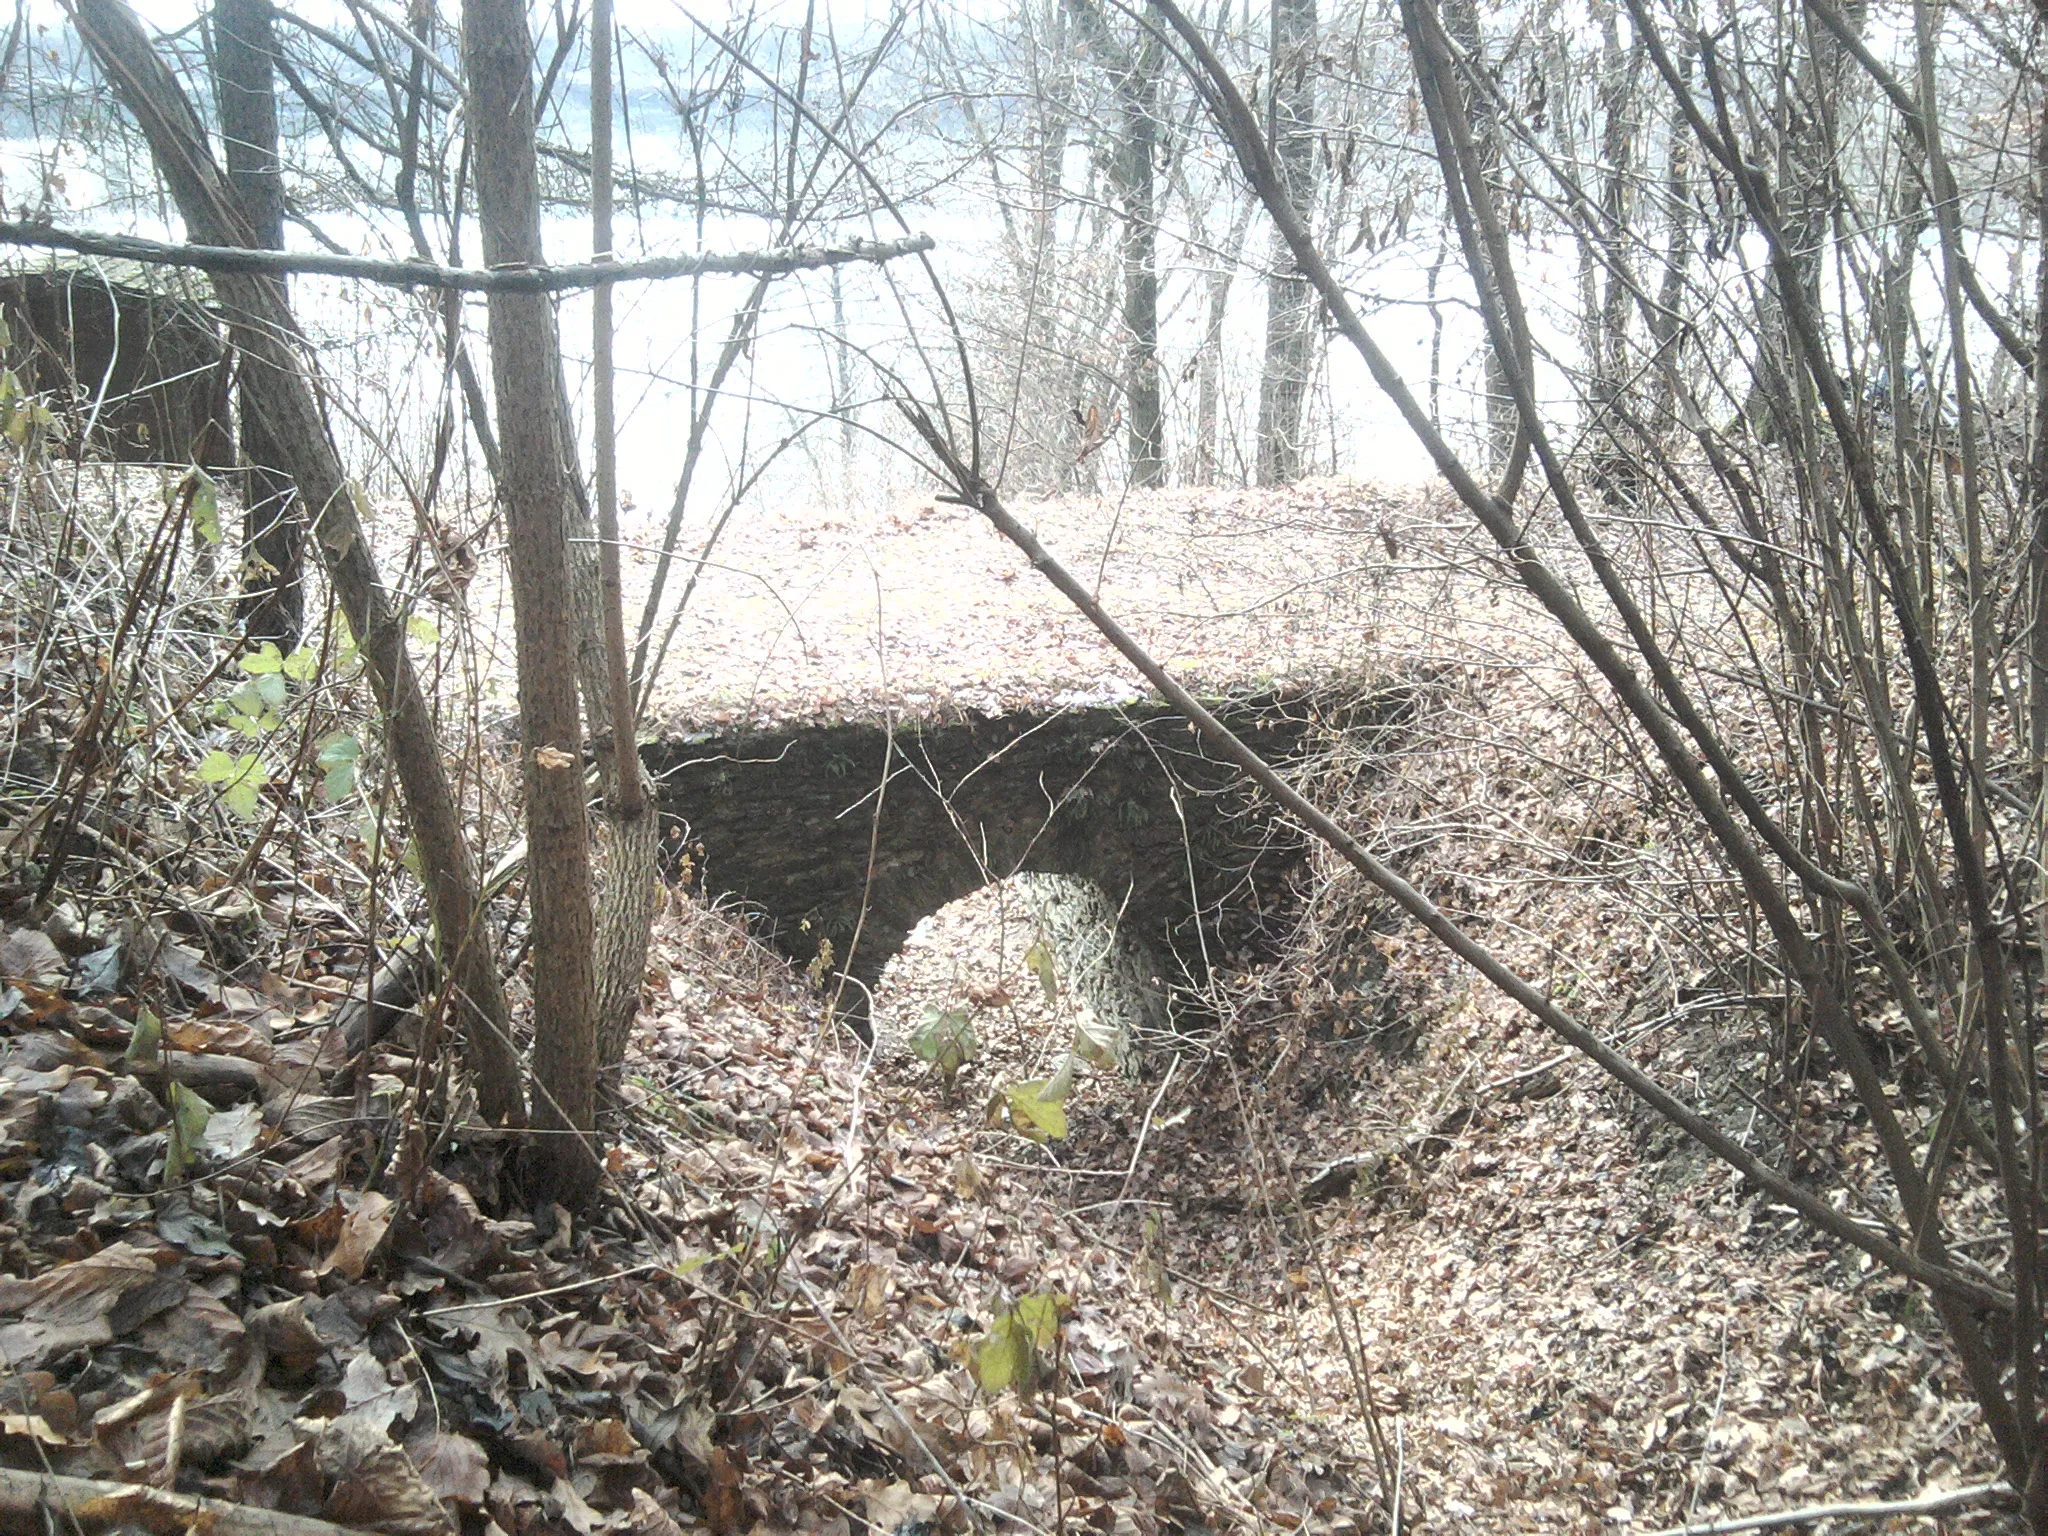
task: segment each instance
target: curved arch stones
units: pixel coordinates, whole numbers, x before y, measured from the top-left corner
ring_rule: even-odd
[[[1102,887],[1134,940],[1201,977],[1208,959],[1255,942],[1287,895],[1304,851],[1302,840],[1238,787],[1235,770],[1210,758],[1184,720],[1159,704],[1138,703],[954,720],[874,721],[674,735],[642,748],[665,812],[683,821],[706,892],[736,896],[768,920],[771,938],[799,964],[809,964],[829,940],[832,962],[870,990],[918,920],[1001,876],[1024,872],[1084,877]],[[1244,699],[1221,711],[1236,732],[1272,761],[1295,758],[1318,723],[1384,732],[1407,718],[1417,691],[1405,686],[1367,695]]]

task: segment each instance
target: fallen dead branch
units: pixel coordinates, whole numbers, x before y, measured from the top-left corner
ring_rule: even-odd
[[[2013,1501],[2017,1496],[2005,1482],[1994,1482],[1957,1489],[1936,1492],[1905,1500],[1843,1503],[1811,1506],[1712,1523],[1690,1524],[1655,1532],[1650,1536],[1732,1536],[1736,1533],[1811,1524],[1826,1520],[1874,1520],[1900,1516],[1942,1516],[1970,1508]]]
[[[215,1536],[353,1536],[348,1528],[330,1522],[154,1488],[0,1468],[0,1536],[44,1536],[52,1513],[62,1513],[66,1528],[84,1536],[125,1527],[149,1531],[208,1530]]]

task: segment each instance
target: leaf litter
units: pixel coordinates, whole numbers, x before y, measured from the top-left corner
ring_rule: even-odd
[[[1080,1521],[1106,1533],[1258,1524],[1272,1498],[1229,1474],[1199,1387],[1166,1390],[1116,1316],[1128,1269],[1114,1250],[1079,1243],[996,1172],[976,1172],[977,1126],[931,1134],[922,1082],[888,1086],[821,1021],[818,994],[715,913],[681,905],[668,916],[603,1205],[581,1219],[557,1209],[496,1218],[449,1163],[403,1167],[362,1188],[363,1154],[408,1120],[403,1096],[321,1122],[331,1005],[324,990],[214,976],[208,1012],[164,1015],[157,1046],[131,1052],[141,1004],[14,1010],[0,1054],[0,1121],[6,1128],[0,1347],[7,1362],[0,1456],[6,1466],[119,1483],[153,1483],[365,1530],[548,1532],[1039,1528]],[[1341,1477],[1302,1484],[1288,1524],[1356,1522],[1359,1500]],[[1284,1456],[1277,1422],[1229,1438],[1230,1461]],[[381,1046],[366,1081],[409,1079],[404,1030]]]
[[[154,924],[101,934],[0,925],[0,1467],[179,1490],[386,1533],[1029,1531],[1387,1530],[1393,1519],[1376,1425],[1395,1447],[1401,1528],[1606,1531],[1844,1495],[1893,1495],[1987,1476],[1994,1460],[1939,1336],[1903,1288],[1829,1249],[1718,1170],[1684,1162],[1595,1079],[1370,911],[1371,984],[1354,986],[1305,937],[1291,960],[1241,975],[1233,1026],[1123,1083],[1103,1072],[1070,1104],[1042,1091],[1067,1029],[1030,943],[1008,942],[1003,975],[932,971],[904,983],[942,1021],[933,1058],[1011,1102],[1004,1117],[912,1061],[869,1058],[825,1019],[821,997],[726,916],[679,897],[663,918],[600,1207],[584,1215],[511,1206],[490,1128],[442,1112],[431,1148],[415,1018],[353,1066],[338,1049],[333,1013],[355,981],[312,964],[232,967]],[[1602,934],[1587,994],[1624,1010],[1655,941],[1595,884],[1566,887],[1525,838],[1532,819],[1593,816],[1592,768],[1484,781],[1487,763],[1435,757],[1416,771],[1421,811],[1456,802],[1482,833],[1430,850],[1432,883],[1492,916],[1492,937],[1530,970],[1588,931]],[[1415,627],[1410,650],[1467,678],[1561,763],[1583,743],[1544,669]],[[1155,616],[1185,664],[1245,655],[1227,594]],[[974,708],[993,672],[937,666],[951,612],[908,652],[893,688]],[[1056,698],[1087,671],[1084,638],[1066,632],[986,697]],[[738,708],[841,708],[803,667]],[[1714,1072],[1716,1036],[1655,1042],[1663,1072]],[[1281,507],[1293,543],[1302,524],[1364,503],[1335,487]],[[202,931],[223,893],[180,892]],[[1215,502],[1256,533],[1257,497]],[[1386,604],[1345,645],[1385,641]],[[1829,1155],[1868,1157],[1851,1133]],[[805,663],[845,679],[822,648]]]

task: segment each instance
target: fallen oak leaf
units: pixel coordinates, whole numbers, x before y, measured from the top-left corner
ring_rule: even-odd
[[[66,1024],[75,1017],[75,1005],[56,991],[24,981],[0,984],[0,1019],[21,1013],[14,1021],[18,1025]]]
[[[312,1327],[306,1316],[307,1298],[296,1296],[289,1300],[262,1307],[248,1314],[245,1320],[247,1331],[269,1360],[281,1366],[288,1374],[298,1375],[311,1370],[326,1352],[327,1346]]]
[[[117,1243],[88,1258],[61,1265],[30,1280],[0,1279],[0,1318],[15,1316],[19,1321],[0,1324],[0,1353],[15,1371],[33,1369],[71,1349],[108,1343],[182,1300],[190,1287],[170,1250],[147,1252],[126,1243]]]
[[[429,1430],[416,1434],[406,1442],[406,1449],[423,1483],[444,1503],[451,1501],[466,1508],[481,1508],[487,1499],[491,1475],[487,1454],[478,1442],[464,1435]]]
[[[44,932],[29,928],[14,928],[0,939],[0,976],[18,984],[25,983],[52,988],[61,986],[68,972],[68,962],[59,948]]]
[[[346,1215],[335,1247],[315,1273],[338,1273],[351,1280],[358,1280],[386,1236],[397,1213],[394,1203],[387,1197],[372,1190],[358,1195],[355,1209]]]
[[[322,1469],[334,1478],[334,1488],[322,1513],[325,1518],[353,1529],[378,1532],[385,1536],[457,1536],[456,1522],[401,1447],[362,1424],[340,1420],[321,1437],[318,1451]]]
[[[684,1536],[684,1529],[645,1489],[635,1488],[633,1492],[633,1505],[627,1517],[626,1530],[633,1536]]]

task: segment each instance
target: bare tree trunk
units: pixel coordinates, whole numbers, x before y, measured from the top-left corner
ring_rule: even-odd
[[[1206,313],[1203,338],[1197,362],[1197,401],[1192,476],[1194,483],[1207,487],[1216,483],[1220,459],[1222,367],[1229,295],[1255,203],[1248,200],[1242,207],[1206,281]]]
[[[1745,411],[1753,431],[1765,442],[1795,441],[1805,386],[1794,357],[1786,312],[1795,302],[1813,308],[1820,303],[1822,260],[1838,196],[1835,164],[1837,108],[1849,54],[1837,37],[1817,27],[1806,33],[1809,43],[1790,69],[1783,70],[1775,111],[1778,127],[1778,186],[1788,254],[1800,293],[1789,296],[1775,273],[1767,277],[1754,379]],[[1857,2],[1842,9],[1851,27],[1861,33],[1868,6]]]
[[[2034,189],[2037,200],[2038,236],[2033,438],[2029,477],[2032,523],[2029,556],[2031,593],[2030,698],[2028,734],[2033,762],[2038,766],[2048,761],[2048,113],[2042,113],[2034,144]]]
[[[545,295],[493,293],[488,313],[517,647],[528,848],[527,880],[533,919],[534,1123],[544,1134],[535,1144],[538,1180],[554,1198],[577,1204],[593,1189],[598,1169],[588,1137],[594,1125],[596,1075],[591,884],[576,676],[577,627],[568,543],[568,506],[553,312]],[[541,263],[532,59],[523,6],[516,0],[464,0],[464,43],[483,255],[488,266]]]
[[[1164,426],[1158,357],[1158,306],[1156,165],[1158,150],[1157,94],[1163,51],[1156,34],[1147,32],[1119,85],[1122,121],[1120,182],[1124,208],[1123,263],[1129,474],[1132,485],[1151,489],[1165,484],[1166,475]]]
[[[1879,397],[1890,420],[1889,455],[1897,482],[1894,493],[1915,532],[1910,555],[1917,567],[1922,594],[1935,591],[1934,491],[1930,467],[1918,446],[1924,427],[1918,418],[1922,403],[1915,379],[1919,372],[1913,308],[1913,282],[1929,221],[1920,167],[1903,158],[1896,175],[1896,232],[1879,270],[1879,299],[1882,309],[1877,340],[1883,361]]]
[[[611,1071],[621,1063],[637,1011],[653,917],[657,820],[637,749],[636,720],[625,641],[616,480],[612,288],[601,284],[593,293],[594,458],[601,622],[605,668],[602,689],[587,685],[591,699],[605,698],[605,729],[593,732],[607,784],[602,825],[603,875],[596,914],[595,1054],[599,1071]],[[612,0],[595,0],[591,20],[590,100],[592,117],[593,259],[607,262],[613,255],[612,116]]]
[[[858,424],[855,416],[853,396],[853,349],[847,322],[841,273],[834,268],[829,275],[833,315],[833,412],[840,426],[839,459],[841,498],[848,507],[855,503],[855,469],[858,439]]]
[[[1601,86],[1603,180],[1599,244],[1604,281],[1592,358],[1593,400],[1605,449],[1596,447],[1596,476],[1609,506],[1633,506],[1639,493],[1639,453],[1626,422],[1625,397],[1632,371],[1627,338],[1635,285],[1628,257],[1636,142],[1641,132],[1639,100],[1634,82],[1644,63],[1639,46],[1625,46],[1612,0],[1604,0],[1596,9],[1603,31]]]
[[[213,12],[214,76],[228,185],[257,245],[282,250],[284,205],[274,84],[274,14],[271,0],[216,0]],[[303,627],[302,553],[305,523],[290,478],[279,469],[284,455],[267,437],[246,376],[240,387],[245,562],[240,616],[250,640],[272,641],[287,652],[297,644]]]
[[[1259,405],[1257,479],[1261,486],[1283,485],[1300,478],[1303,468],[1305,406],[1316,359],[1318,304],[1284,239],[1276,232],[1272,245],[1272,274],[1268,281],[1268,319]],[[1316,189],[1316,127],[1315,106],[1317,19],[1315,0],[1272,0],[1270,60],[1272,98],[1268,131],[1288,198],[1307,217]]]
[[[1141,32],[1135,52],[1111,27],[1095,0],[1066,0],[1083,38],[1110,75],[1119,113],[1119,127],[1109,171],[1121,218],[1121,315],[1124,333],[1123,384],[1127,430],[1128,477],[1134,487],[1156,487],[1165,483],[1164,428],[1158,361],[1157,176],[1158,139],[1157,92],[1164,55],[1157,35]]]
[[[1664,181],[1668,224],[1664,259],[1656,305],[1648,315],[1648,326],[1656,347],[1657,385],[1653,419],[1660,434],[1670,434],[1680,426],[1681,403],[1685,398],[1679,353],[1683,334],[1678,319],[1687,284],[1692,250],[1692,138],[1676,111],[1671,113]],[[1686,43],[1678,65],[1689,79],[1693,70],[1690,41]]]
[[[1488,467],[1497,473],[1510,463],[1519,426],[1507,366],[1489,337],[1482,345],[1485,434]],[[1460,81],[1460,92],[1480,164],[1480,171],[1498,207],[1504,190],[1500,180],[1503,151],[1499,115],[1491,94],[1467,81]],[[1484,39],[1475,0],[1444,0],[1441,13],[1444,30],[1474,72],[1486,69]]]
[[[523,1123],[524,1112],[504,1001],[461,816],[446,775],[438,736],[405,647],[404,617],[378,573],[356,509],[359,491],[346,479],[309,381],[303,344],[280,282],[266,277],[223,273],[214,276],[215,291],[243,354],[250,401],[307,505],[315,509],[309,525],[385,716],[389,751],[401,784],[438,937],[454,988],[453,1017],[467,1035],[481,1109],[495,1123]],[[208,148],[201,121],[122,0],[70,0],[71,15],[109,86],[136,120],[193,238],[203,243],[244,247],[255,243]]]

